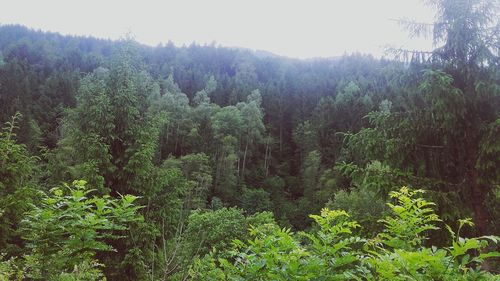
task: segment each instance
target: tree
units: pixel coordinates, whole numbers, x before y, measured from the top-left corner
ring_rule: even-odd
[[[302,181],[304,188],[304,196],[308,198],[312,199],[313,196],[318,187],[319,180],[321,172],[320,171],[320,163],[321,161],[319,151],[314,150],[309,152],[306,158],[303,166],[302,177]]]
[[[189,154],[176,159],[169,159],[164,162],[164,166],[170,168],[176,168],[182,171],[183,175],[191,186],[187,196],[185,204],[186,204],[185,209],[188,211],[194,209],[203,209],[207,207],[209,193],[212,186],[212,180],[213,170],[210,165],[210,159],[206,154],[202,153],[196,154]]]
[[[176,261],[178,268],[174,277],[182,276],[177,279],[185,279],[191,266],[196,258],[210,254],[226,258],[230,255],[228,251],[233,240],[244,237],[249,237],[248,228],[251,226],[257,226],[274,223],[273,215],[268,212],[257,213],[252,215],[244,216],[242,210],[234,208],[223,208],[216,210],[195,210],[189,216],[185,232],[179,246],[179,256]],[[176,278],[171,279],[177,280]]]
[[[24,245],[19,233],[20,223],[25,212],[31,209],[31,204],[35,198],[37,188],[35,185],[37,181],[37,158],[30,155],[25,145],[16,143],[16,135],[17,123],[21,115],[16,113],[12,118],[10,122],[7,122],[0,132],[0,229],[2,229],[0,236],[0,247],[3,253],[10,255],[8,256],[19,254],[20,248]]]
[[[86,178],[91,186],[100,190],[110,188],[112,192],[129,193],[146,192],[153,182],[150,176],[155,168],[153,161],[156,150],[160,124],[164,122],[164,118],[151,109],[151,99],[158,96],[159,87],[146,73],[140,72],[135,68],[131,51],[124,50],[122,54],[113,61],[111,71],[100,67],[82,81],[79,92],[77,107],[69,112],[65,120],[64,135],[60,145],[63,157],[71,157],[62,163],[74,167],[67,172],[74,178]],[[62,166],[55,168],[65,170]]]
[[[192,109],[189,105],[189,100],[186,94],[181,92],[178,86],[170,75],[164,84],[164,92],[157,104],[153,105],[157,112],[166,115],[166,122],[160,136],[160,158],[163,159],[167,158],[169,154],[178,155],[182,154],[184,142],[184,138],[189,132],[192,126],[191,113],[192,115]]]
[[[192,113],[194,122],[197,126],[192,129],[189,135],[191,140],[191,146],[194,151],[206,153],[208,154],[212,148],[213,142],[213,133],[212,129],[211,118],[216,106],[210,103],[210,99],[209,95],[215,91],[217,84],[212,75],[207,82],[205,88],[197,92],[193,99],[193,103],[195,106]]]
[[[162,112],[153,106],[161,104],[160,89],[158,85],[145,71],[141,71],[130,46],[126,45],[119,55],[113,58],[110,64],[110,69],[99,68],[82,80],[75,109],[70,110],[65,120],[64,135],[56,154],[56,161],[52,161],[54,170],[66,171],[65,178],[79,177],[88,180],[90,187],[97,189],[100,194],[109,194],[114,197],[124,194],[133,194],[140,197],[139,201],[147,207],[142,212],[148,221],[134,224],[130,231],[128,240],[113,241],[113,246],[118,249],[117,253],[109,254],[103,258],[108,266],[105,270],[108,277],[115,278],[125,271],[130,278],[137,279],[146,278],[147,272],[157,248],[153,241],[163,235],[168,238],[175,237],[176,229],[183,216],[184,196],[188,193],[189,184],[179,170],[162,168],[158,163],[157,152],[159,135],[166,118]]]
[[[220,109],[213,115],[211,121],[214,134],[216,141],[215,155],[214,158],[216,165],[214,181],[214,194],[220,196],[222,195],[222,199],[235,199],[231,197],[236,193],[237,179],[237,175],[239,171],[239,165],[236,169],[234,164],[239,164],[239,159],[237,155],[238,139],[240,135],[243,121],[240,111],[235,106],[228,106]]]
[[[498,108],[500,104],[497,71],[499,61],[500,23],[498,19],[498,1],[462,0],[458,1],[441,0],[428,2],[437,10],[436,22],[431,26],[434,42],[439,46],[431,54],[431,60],[434,66],[443,67],[444,73],[433,71],[426,72],[421,88],[425,94],[430,100],[429,111],[423,111],[419,117],[425,120],[429,120],[427,114],[438,113],[436,121],[441,125],[439,129],[444,136],[440,144],[453,158],[455,165],[451,182],[459,187],[461,192],[470,196],[470,204],[474,213],[474,217],[479,233],[486,233],[490,219],[484,203],[485,199],[492,188],[492,184],[486,184],[481,180],[478,162],[480,155],[480,146],[483,138],[487,136],[486,129],[498,119]],[[417,36],[426,30],[421,25],[409,24]],[[464,184],[458,184],[462,180]]]
[[[245,177],[245,174],[247,155],[249,147],[253,146],[255,142],[261,141],[265,128],[263,121],[263,114],[261,106],[262,99],[259,90],[254,90],[247,98],[247,103],[238,103],[237,106],[241,113],[243,124],[243,129],[244,147],[242,163],[241,177],[244,181]]]
[[[259,212],[267,211],[271,210],[270,194],[262,189],[244,188],[242,193],[241,200],[241,207],[249,214],[253,214]]]
[[[305,163],[304,162],[309,153],[317,148],[317,133],[309,121],[305,121],[296,127],[293,133],[293,138],[295,143],[297,144],[300,156],[299,156],[301,163]]]
[[[384,200],[373,190],[365,187],[366,188],[358,188],[347,191],[343,190],[337,191],[326,205],[326,207],[333,210],[337,209],[346,210],[352,218],[354,220],[359,222],[364,227],[360,230],[367,238],[374,235],[380,231],[382,227],[378,222],[383,216],[387,214],[387,207]]]

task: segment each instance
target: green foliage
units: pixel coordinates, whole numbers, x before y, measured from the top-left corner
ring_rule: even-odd
[[[251,94],[247,96],[247,102],[243,103],[238,103],[237,106],[240,110],[244,125],[243,129],[245,136],[249,142],[258,141],[262,138],[262,135],[265,129],[265,127],[262,121],[263,117],[263,113],[261,105],[262,101],[262,98],[259,90],[253,90]]]
[[[262,141],[262,136],[265,130],[265,127],[263,121],[263,110],[261,106],[262,98],[259,90],[254,90],[251,94],[247,96],[247,102],[245,103],[240,102],[237,105],[241,113],[243,129],[243,138],[245,139],[244,144],[242,159],[242,167],[241,174],[244,181],[246,175],[245,172],[247,161],[247,157],[249,157],[249,151],[253,151],[253,146],[257,143]]]
[[[344,210],[335,210],[323,209],[320,216],[316,215],[311,216],[320,229],[312,235],[307,233],[302,234],[312,242],[311,249],[323,262],[327,261],[327,270],[324,274],[333,280],[352,279],[355,275],[355,271],[360,270],[359,265],[359,261],[361,257],[361,253],[359,250],[360,245],[365,241],[354,234],[354,230],[361,226],[355,221],[350,220],[349,215]]]
[[[483,181],[487,184],[494,184],[500,182],[500,172],[496,171],[495,169],[500,166],[500,141],[498,137],[500,134],[500,119],[498,119],[493,122],[487,126],[486,131],[482,138],[480,147],[479,156],[476,163],[476,168],[480,171],[481,175],[480,181]]]
[[[315,150],[316,146],[316,137],[317,139],[316,133],[314,129],[309,121],[305,121],[305,122],[298,125],[295,129],[293,133],[294,142],[298,145],[300,154],[301,161],[304,161],[309,152]]]
[[[226,258],[230,256],[231,242],[235,239],[249,236],[248,227],[256,227],[264,230],[269,229],[276,225],[272,213],[268,212],[257,213],[252,215],[244,216],[243,211],[235,208],[222,208],[214,211],[210,210],[196,210],[191,213],[188,219],[185,231],[181,238],[175,243],[179,243],[178,254],[173,261],[179,268],[173,276],[173,280],[184,279],[189,274],[188,269],[199,262],[199,258],[208,256]],[[212,274],[206,273],[207,278],[211,278]],[[213,272],[214,276],[218,274]]]
[[[27,248],[31,251],[25,258],[30,277],[35,278],[51,278],[64,271],[69,272],[73,267],[78,266],[85,262],[96,265],[92,260],[97,252],[114,250],[106,241],[121,238],[129,223],[142,220],[142,216],[137,214],[139,207],[133,204],[137,197],[130,195],[125,195],[118,199],[113,199],[108,196],[98,197],[89,195],[95,190],[90,190],[85,187],[86,182],[81,180],[59,188],[52,189],[50,195],[40,194],[40,203],[33,206],[32,210],[27,213],[22,223],[23,238],[27,243]]]
[[[303,167],[302,175],[302,179],[304,187],[304,196],[311,198],[313,194],[318,186],[318,180],[320,176],[320,155],[318,151],[314,150],[314,151],[309,152],[305,160]]]
[[[212,255],[208,255],[195,263],[190,273],[193,280],[202,280],[205,276],[201,269],[208,270],[209,274],[216,274],[232,280],[313,280],[344,280],[353,278],[359,260],[355,251],[349,252],[354,248],[359,248],[363,239],[351,236],[353,230],[360,225],[347,219],[348,215],[342,211],[331,211],[325,208],[320,216],[312,216],[318,225],[319,231],[310,234],[301,232],[299,237],[288,229],[266,224],[256,227],[250,227],[250,233],[252,238],[245,243],[239,240],[234,240],[233,265],[229,260],[220,258],[216,262]],[[300,242],[300,236],[310,241],[305,245]]]
[[[479,266],[484,259],[498,256],[498,252],[482,253],[488,245],[488,240],[496,243],[500,242],[497,236],[472,238],[463,238],[455,234],[447,224],[446,226],[452,237],[452,243],[450,247],[440,248],[433,246],[429,248],[422,245],[427,231],[440,229],[434,223],[441,221],[431,208],[433,204],[422,199],[414,197],[423,191],[417,190],[413,191],[403,186],[398,192],[392,192],[391,196],[396,200],[396,204],[388,203],[394,215],[380,221],[385,225],[384,231],[379,236],[368,243],[367,247],[370,257],[366,260],[373,273],[381,280],[490,280],[495,277],[486,272],[481,270]],[[473,225],[470,219],[460,220],[459,233],[464,224]]]
[[[198,254],[202,256],[210,252],[213,248],[221,250],[227,249],[233,240],[244,235],[246,231],[246,226],[245,217],[240,209],[233,208],[224,208],[213,211],[208,211],[196,210],[191,213],[188,219],[188,223],[186,227],[186,234],[187,240],[191,242],[192,254]]]
[[[5,127],[0,132],[0,230],[0,249],[5,253],[12,255],[19,251],[18,247],[22,246],[18,232],[19,226],[23,213],[30,209],[30,204],[35,200],[36,192],[35,184],[36,182],[36,164],[38,159],[30,155],[25,145],[19,144],[15,140],[18,119],[22,117],[17,114],[12,117],[11,121],[6,123]]]
[[[221,139],[225,136],[231,136],[235,137],[239,136],[243,124],[243,120],[240,112],[237,107],[232,106],[229,106],[219,109],[212,118],[212,124],[214,132],[216,137]]]
[[[4,255],[0,256],[0,281],[6,281],[13,280],[20,281],[24,279],[24,272],[22,268],[17,264],[15,259],[13,258],[12,258],[8,260],[4,260]]]
[[[226,280],[226,275],[222,269],[218,267],[216,261],[212,255],[206,255],[202,258],[196,257],[193,263],[193,267],[189,269],[189,276],[191,280],[205,280],[209,281]]]
[[[497,253],[487,253],[486,244],[497,240],[484,234],[498,232],[499,201],[499,128],[500,88],[498,56],[498,0],[435,0],[426,2],[436,10],[435,24],[404,23],[415,35],[430,34],[438,47],[432,52],[413,52],[411,61],[386,60],[357,54],[332,59],[298,60],[243,50],[193,44],[179,48],[169,44],[151,48],[130,40],[113,41],[45,33],[16,26],[0,26],[0,122],[10,121],[0,133],[0,251],[4,253],[0,267],[0,279],[33,279],[35,275],[52,280],[98,279],[123,280],[185,280],[190,273],[193,279],[339,280],[480,280],[494,277],[478,267],[499,267],[491,260]],[[45,196],[47,188],[77,178],[84,178],[93,193],[83,195],[119,202],[124,194],[135,194],[144,220],[127,223],[128,231],[112,228],[125,224],[95,222],[96,231],[88,230],[96,215],[87,220],[83,212],[96,212],[96,204],[72,200],[72,192]],[[29,218],[46,234],[33,231],[20,236],[20,222]],[[45,198],[74,205],[75,212],[62,205],[52,211]],[[409,189],[395,190],[402,185],[427,189],[425,200]],[[53,220],[32,217],[39,210],[50,210]],[[449,232],[438,230],[438,216],[449,226]],[[467,228],[469,221],[456,218],[473,216],[476,228]],[[316,217],[325,204],[332,210],[343,209],[352,217],[341,211],[324,211]],[[10,119],[15,112],[22,112],[23,119]],[[391,194],[392,205],[383,206]],[[399,50],[408,57],[411,52]]]
[[[432,209],[433,204],[417,196],[423,192],[419,190],[410,190],[406,186],[397,191],[392,192],[391,196],[396,202],[388,204],[393,213],[381,221],[385,229],[375,238],[366,240],[356,235],[356,229],[360,227],[358,223],[349,219],[347,211],[323,209],[320,215],[311,215],[315,222],[315,226],[312,231],[297,235],[288,229],[276,227],[268,228],[259,227],[250,229],[251,238],[246,242],[234,239],[231,259],[217,258],[211,253],[196,261],[189,272],[192,280],[216,280],[212,278],[235,280],[491,280],[498,277],[481,270],[479,266],[484,260],[498,257],[500,253],[484,251],[490,242],[498,243],[500,238],[495,236],[489,236],[474,238],[463,238],[458,236],[463,225],[472,225],[470,220],[461,220],[457,235],[447,226],[452,238],[452,246],[440,248],[434,246],[426,247],[423,242],[428,231],[440,229],[434,224],[441,221]]]
[[[99,268],[104,265],[98,263],[94,261],[83,261],[83,262],[75,266],[72,272],[68,273],[62,273],[57,277],[53,280],[62,281],[103,281],[107,280],[102,273]]]
[[[465,115],[465,98],[463,92],[453,85],[454,81],[452,76],[442,71],[429,70],[425,70],[423,77],[423,81],[418,87],[426,94],[424,99],[428,104],[429,114],[432,116],[431,120],[439,125],[441,130],[451,129],[455,128]]]
[[[270,200],[269,193],[262,189],[244,188],[241,198],[241,207],[245,210],[250,214],[253,214],[259,212],[271,210],[272,205]]]
[[[377,221],[387,214],[387,207],[384,200],[371,189],[367,188],[356,188],[349,191],[342,190],[335,192],[333,198],[326,205],[327,208],[332,209],[337,209],[346,210],[352,218],[360,223],[363,227],[360,231],[366,236],[371,236],[381,231],[382,227]]]
[[[109,188],[112,192],[131,193],[141,193],[144,189],[148,190],[152,184],[150,175],[154,172],[153,162],[157,146],[159,128],[164,121],[164,116],[154,111],[150,104],[158,97],[159,87],[148,74],[139,70],[135,65],[132,51],[124,47],[111,63],[111,69],[99,68],[85,77],[82,81],[78,91],[76,108],[69,111],[64,121],[63,138],[60,142],[53,169],[67,171],[62,180],[70,178],[83,178],[88,180],[90,186],[104,193]]]
[[[210,166],[209,157],[203,153],[193,154],[186,155],[180,158],[180,167],[187,180],[191,182],[192,186],[189,195],[188,209],[202,209],[206,207],[208,199],[208,194],[213,182],[212,176],[213,172]]]
[[[390,193],[391,198],[395,198],[397,201],[395,205],[390,203],[388,205],[394,213],[393,216],[387,217],[381,220],[385,227],[383,232],[379,236],[383,243],[390,247],[407,250],[413,249],[422,245],[425,236],[424,232],[438,229],[433,223],[440,220],[431,207],[434,203],[428,202],[421,198],[413,198],[418,194],[423,192],[423,190],[418,190],[412,191],[406,187],[402,187],[399,191],[394,191]]]

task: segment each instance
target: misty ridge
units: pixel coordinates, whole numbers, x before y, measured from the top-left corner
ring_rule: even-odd
[[[433,40],[433,50],[388,47],[383,56],[355,51],[327,56],[320,52],[301,59],[249,46],[231,46],[219,43],[178,45],[172,41],[151,47],[128,35],[118,40],[45,31],[20,24],[0,24],[0,280],[418,280],[499,280],[500,272],[500,169],[500,45],[499,2],[495,0],[432,0],[424,3],[435,12],[434,22],[428,24],[402,18],[397,24],[412,37]],[[355,33],[357,27],[344,26]]]

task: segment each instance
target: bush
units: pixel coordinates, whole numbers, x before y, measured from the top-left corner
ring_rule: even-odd
[[[320,215],[310,215],[316,225],[311,233],[294,233],[288,229],[273,228],[271,232],[265,232],[258,228],[250,228],[251,239],[246,242],[234,239],[232,256],[227,259],[217,258],[211,253],[196,261],[189,273],[194,280],[248,280],[491,280],[500,277],[481,270],[481,264],[488,259],[500,256],[498,252],[485,252],[490,242],[499,243],[500,237],[488,236],[473,238],[460,238],[460,231],[463,227],[472,225],[470,219],[460,220],[458,229],[455,233],[449,226],[444,225],[454,242],[446,248],[426,247],[424,242],[429,231],[441,229],[436,225],[441,221],[432,208],[434,204],[418,197],[424,191],[420,190],[413,191],[403,186],[399,191],[391,192],[394,203],[387,203],[392,213],[380,221],[384,228],[375,238],[367,240],[355,234],[360,226],[356,221],[352,220],[346,211],[323,209]]]
[[[91,196],[94,190],[90,190],[85,187],[86,181],[81,180],[51,190],[51,194],[47,195],[40,191],[41,201],[39,205],[34,205],[31,211],[26,214],[22,224],[21,232],[29,250],[23,259],[25,276],[33,279],[54,280],[95,280],[102,277],[100,273],[100,266],[95,260],[95,254],[98,252],[115,250],[107,243],[111,240],[121,238],[129,223],[142,220],[142,216],[137,215],[138,207],[133,204],[137,197],[130,195],[126,195],[116,199],[106,195],[101,197]]]
[[[326,204],[326,207],[330,209],[339,209],[346,210],[353,219],[359,222],[363,226],[362,233],[366,235],[374,235],[382,230],[382,225],[377,221],[387,214],[388,208],[384,201],[373,191],[363,188],[357,188],[348,192],[343,190],[336,192],[333,199]]]

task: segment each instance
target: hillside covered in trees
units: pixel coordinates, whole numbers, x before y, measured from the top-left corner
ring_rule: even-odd
[[[353,54],[335,58],[300,60],[250,50],[207,45],[177,47],[170,43],[151,48],[129,39],[113,41],[43,32],[16,25],[0,25],[0,252],[0,280],[498,280],[500,231],[500,30],[497,1],[463,0],[431,1],[438,11],[434,26],[403,22],[413,36],[432,35],[437,47],[431,52],[392,50],[390,59],[378,59],[368,55]]]

